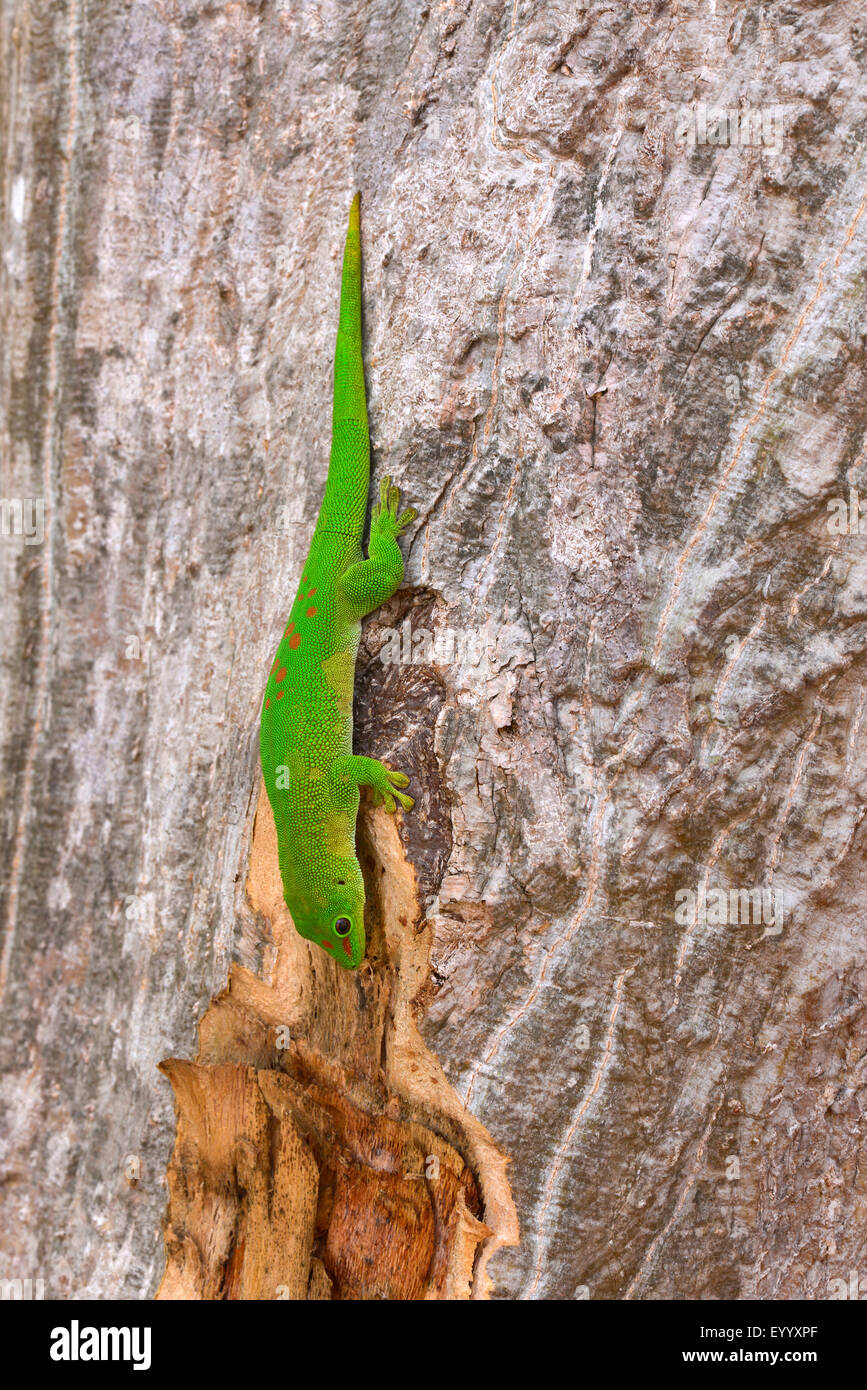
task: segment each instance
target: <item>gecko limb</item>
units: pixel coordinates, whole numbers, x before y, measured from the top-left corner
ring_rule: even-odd
[[[346,755],[336,760],[334,767],[335,777],[341,781],[372,788],[374,805],[384,803],[386,811],[391,814],[396,811],[396,801],[407,811],[414,806],[414,799],[397,789],[409,785],[408,775],[390,768],[378,760],[359,755]]]
[[[345,571],[340,581],[341,590],[344,597],[360,616],[365,616],[380,606],[395,593],[403,578],[404,566],[397,538],[416,516],[415,509],[409,508],[398,515],[400,497],[398,488],[391,485],[390,477],[385,477],[380,484],[380,501],[372,510],[368,551],[368,559],[355,563]]]

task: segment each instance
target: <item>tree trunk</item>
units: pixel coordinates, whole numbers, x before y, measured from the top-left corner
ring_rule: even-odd
[[[856,4],[568,0],[322,0],[2,0],[2,476],[3,1096],[2,1277],[44,1278],[46,1298],[833,1298],[865,1264],[863,1121],[867,1043],[864,857],[867,569],[857,493],[867,491],[864,302],[867,29]],[[295,934],[281,897],[272,818],[258,770],[259,702],[325,485],[341,244],[353,190],[361,188],[366,357],[375,479],[390,473],[420,517],[405,544],[406,584],[365,626],[356,687],[355,748],[409,771],[417,807],[396,822],[365,804],[358,829],[370,911],[366,965],[347,975]]]

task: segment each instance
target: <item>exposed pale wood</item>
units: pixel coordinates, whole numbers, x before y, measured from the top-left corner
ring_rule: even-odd
[[[408,1007],[427,951],[414,929],[419,917],[414,876],[405,862],[394,823],[381,811],[362,818],[368,878],[375,889],[370,906],[371,960],[358,975],[347,974],[296,935],[282,900],[273,816],[262,788],[251,856],[248,900],[272,925],[275,969],[267,981],[238,966],[202,1021],[198,1066],[171,1061],[164,1067],[173,1084],[180,1122],[169,1177],[170,1199],[166,1243],[168,1264],[161,1297],[299,1297],[310,1285],[312,1297],[417,1299],[468,1298],[491,1247],[515,1236],[502,1157],[450,1090],[440,1069],[422,1043]],[[472,1168],[443,1134],[450,1134],[479,1170],[493,1217],[503,1208],[508,1222],[497,1232],[481,1220],[483,1200]],[[218,1224],[224,1240],[211,1242],[202,1215],[213,1207],[212,1188],[224,1196]],[[191,1264],[189,1247],[209,1253]],[[239,1173],[240,1153],[251,1176]]]

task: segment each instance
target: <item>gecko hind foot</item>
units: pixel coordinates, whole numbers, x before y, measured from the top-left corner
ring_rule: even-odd
[[[397,537],[417,516],[416,510],[411,507],[398,514],[400,502],[400,493],[398,488],[392,485],[390,476],[386,475],[380,482],[379,502],[374,506],[371,517],[371,531],[382,531]]]

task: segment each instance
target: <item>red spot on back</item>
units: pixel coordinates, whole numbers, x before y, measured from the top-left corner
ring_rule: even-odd
[[[275,677],[275,682],[278,684],[282,682],[285,678],[286,674],[286,667],[282,667],[277,673]]]
[[[294,633],[290,639],[289,645],[292,650],[296,650],[300,644],[301,640],[301,633]]]
[[[309,590],[306,596],[308,598],[312,597],[317,591],[315,587],[314,587]]]
[[[278,690],[276,694],[276,698],[278,701],[282,698],[283,698],[284,691],[282,690]]]
[[[284,636],[288,636],[291,633],[295,626],[294,621],[291,621],[285,631]]]
[[[269,708],[270,704],[270,697],[266,697],[265,704],[265,709]]]
[[[275,659],[271,671],[272,675],[277,668],[279,664],[279,657],[275,657]]]
[[[315,606],[312,606],[306,610],[306,615],[309,619],[315,616],[318,610]]]

